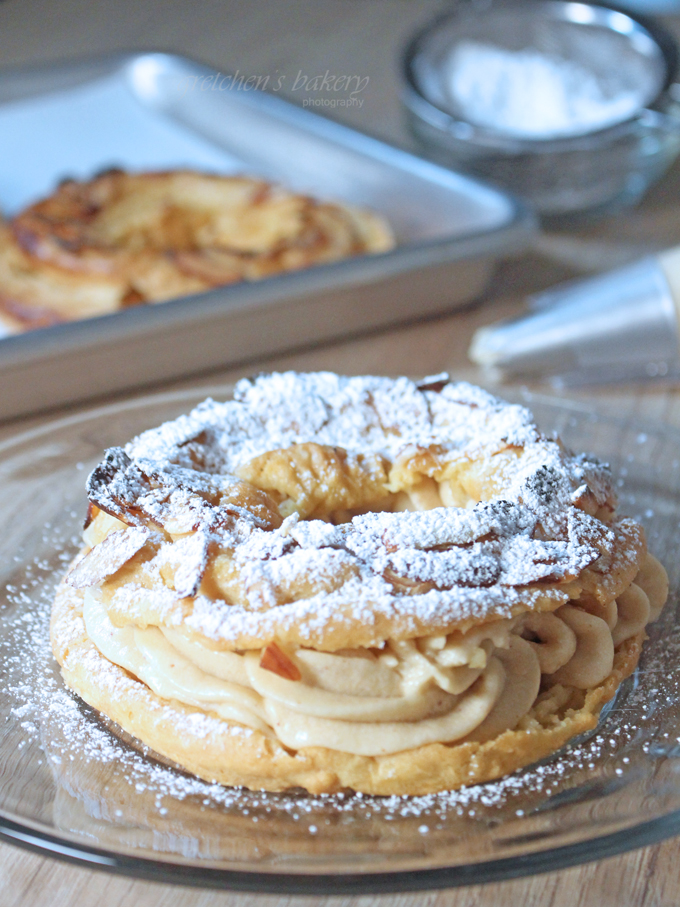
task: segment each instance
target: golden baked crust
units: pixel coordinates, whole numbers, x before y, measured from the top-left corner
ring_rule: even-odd
[[[147,686],[102,656],[88,638],[82,618],[83,593],[62,582],[55,599],[52,618],[52,642],[65,682],[88,702],[152,749],[209,782],[216,781],[227,785],[278,791],[300,786],[314,793],[331,793],[347,788],[377,795],[421,795],[497,779],[553,753],[570,739],[596,727],[600,710],[614,695],[621,682],[635,670],[645,635],[643,631],[617,647],[613,669],[602,683],[586,692],[561,687],[562,697],[552,692],[539,701],[524,723],[527,729],[511,730],[486,743],[433,744],[395,754],[373,757],[357,756],[318,747],[291,752],[275,739],[207,715],[209,726],[196,721],[196,709],[158,697]]]
[[[387,222],[373,213],[344,204],[317,201],[254,178],[208,175],[186,170],[132,174],[113,169],[85,182],[66,180],[49,197],[28,207],[16,216],[0,237],[0,308],[20,329],[115,311],[127,305],[159,302],[241,281],[254,280],[360,254],[387,251],[395,244]]]
[[[32,328],[42,327],[73,319],[93,317],[117,310],[125,304],[124,294],[116,282],[104,276],[74,274],[38,261],[24,251],[18,244],[9,227],[0,222],[0,321],[13,333]]]
[[[646,624],[657,617],[668,593],[665,570],[648,551],[641,526],[618,515],[609,470],[595,459],[573,454],[537,430],[528,412],[443,377],[415,384],[404,379],[285,373],[239,382],[232,402],[203,404],[190,414],[109,451],[87,481],[90,504],[84,547],[58,591],[53,614],[52,645],[68,685],[127,732],[204,779],[274,791],[300,785],[317,794],[347,787],[375,794],[422,794],[496,778],[548,755],[571,737],[595,726],[601,706],[636,665]]]

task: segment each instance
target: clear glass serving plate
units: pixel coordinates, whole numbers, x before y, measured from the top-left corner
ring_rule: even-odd
[[[653,626],[637,673],[626,682],[594,732],[541,763],[501,781],[453,793],[417,798],[378,798],[351,794],[317,798],[300,791],[277,795],[227,789],[195,780],[140,749],[64,688],[48,647],[49,610],[53,588],[76,549],[85,508],[84,479],[107,446],[123,443],[136,433],[184,412],[206,395],[204,389],[104,407],[49,425],[0,445],[0,836],[6,840],[87,865],[151,879],[242,890],[329,894],[396,891],[472,884],[560,868],[647,844],[680,832],[680,627],[676,618],[680,569],[676,553],[680,539],[680,431],[660,424],[647,425],[604,418],[566,402],[536,397],[528,401],[542,427],[558,431],[572,448],[591,451],[610,461],[620,486],[621,510],[639,519],[647,527],[650,548],[668,567],[672,592],[662,618]],[[214,389],[215,397],[228,397],[230,388]]]

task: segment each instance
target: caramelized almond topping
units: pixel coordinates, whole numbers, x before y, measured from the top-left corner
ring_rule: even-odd
[[[288,680],[299,681],[302,675],[298,668],[280,649],[276,644],[273,643],[266,646],[262,654],[259,667],[272,672]]]
[[[87,529],[96,517],[100,511],[96,504],[90,501],[88,504],[88,508],[87,512],[83,526],[83,529]]]
[[[448,377],[442,377],[440,380],[424,381],[416,384],[417,389],[422,392],[427,391],[438,393],[440,393],[450,382]]]
[[[430,581],[420,581],[400,576],[390,567],[386,567],[382,574],[383,578],[392,585],[395,590],[413,595],[418,595],[427,593],[436,587],[435,583]]]

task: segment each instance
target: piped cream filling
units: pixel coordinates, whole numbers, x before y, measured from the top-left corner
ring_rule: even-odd
[[[502,620],[461,633],[403,641],[387,641],[382,649],[327,652],[305,649],[285,652],[301,677],[293,681],[261,665],[262,652],[239,653],[213,650],[176,629],[114,627],[95,588],[85,592],[84,619],[88,636],[104,657],[131,672],[161,698],[174,700],[273,736],[289,748],[320,746],[357,755],[374,756],[404,751],[429,743],[451,743],[465,739],[486,741],[515,726],[530,710],[538,694],[542,677],[585,690],[603,681],[613,668],[614,646],[642,630],[656,609],[650,605],[645,586],[654,599],[657,569],[647,559],[634,584],[616,602],[617,616],[611,628],[604,619],[567,604],[551,614],[527,614],[518,619]]]
[[[352,650],[330,653],[302,649],[288,654],[300,672],[301,680],[290,680],[260,666],[261,652],[217,652],[173,629],[114,627],[95,590],[86,591],[83,615],[88,636],[103,656],[131,672],[162,698],[173,699],[278,737],[287,747],[322,746],[359,755],[375,755],[406,750],[426,743],[459,740],[484,721],[500,695],[506,678],[500,661],[489,656],[496,642],[507,644],[513,623],[506,620],[455,639],[449,644],[423,646],[425,655],[414,642],[398,643],[382,652]],[[441,660],[464,663],[441,665]]]

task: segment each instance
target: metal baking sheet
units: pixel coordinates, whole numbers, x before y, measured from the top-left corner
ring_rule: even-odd
[[[214,368],[459,307],[484,290],[498,256],[525,243],[534,225],[531,216],[516,201],[495,189],[431,163],[261,91],[247,91],[202,64],[171,54],[143,52],[6,72],[0,75],[0,205],[6,216],[51,191],[63,177],[87,178],[112,165],[132,170],[189,167],[212,172],[257,174],[301,192],[363,205],[386,215],[397,235],[397,248],[390,253],[359,257],[253,283],[235,285],[157,305],[141,306],[98,318],[64,324],[0,339],[0,418],[6,418]]]

